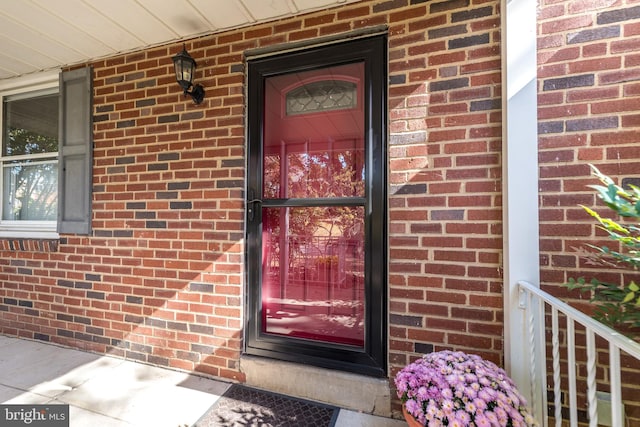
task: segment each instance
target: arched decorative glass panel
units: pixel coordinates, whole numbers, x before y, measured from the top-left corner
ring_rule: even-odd
[[[286,114],[291,115],[302,114],[323,111],[342,110],[355,108],[357,103],[357,89],[356,84],[348,81],[330,80],[325,80],[309,83],[299,87],[288,92],[286,96]]]

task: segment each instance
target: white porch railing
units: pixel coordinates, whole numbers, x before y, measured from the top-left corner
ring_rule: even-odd
[[[571,427],[578,426],[578,397],[576,369],[579,364],[586,363],[586,394],[588,421],[590,427],[596,427],[598,423],[598,403],[597,392],[598,384],[605,385],[610,391],[611,412],[609,425],[616,427],[625,427],[625,422],[622,407],[622,393],[620,352],[623,351],[637,360],[636,369],[640,369],[640,344],[622,335],[529,283],[518,281],[520,300],[519,307],[524,310],[529,362],[529,377],[532,394],[529,403],[542,426],[548,426],[550,419],[554,419],[556,427],[563,425],[562,403],[569,409],[565,414]],[[596,335],[606,341],[608,345],[609,362],[597,359]],[[576,324],[580,325],[578,333],[585,335],[586,355],[576,359]],[[553,416],[547,415],[547,392],[553,396]],[[604,375],[608,374],[607,381],[596,378],[596,367],[604,370]],[[564,370],[561,365],[561,344],[563,355],[567,356]],[[547,377],[552,379],[552,389],[547,389]],[[566,377],[565,390],[561,390],[562,376]],[[568,396],[563,403],[562,398],[563,391]],[[562,343],[560,338],[563,333],[565,338]],[[549,359],[551,366],[546,366]]]

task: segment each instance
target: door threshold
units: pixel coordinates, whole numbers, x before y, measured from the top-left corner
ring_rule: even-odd
[[[246,375],[246,385],[257,388],[304,399],[312,400],[364,413],[387,417],[391,417],[391,400],[389,380],[385,378],[379,378],[282,361],[250,355],[242,355],[240,359],[240,370]]]

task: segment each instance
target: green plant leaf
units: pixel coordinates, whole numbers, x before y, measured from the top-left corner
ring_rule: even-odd
[[[610,246],[584,243],[586,249],[581,256],[586,259],[588,264],[609,268],[622,268],[637,272],[640,268],[640,223],[632,224],[629,218],[640,218],[640,188],[632,185],[625,189],[616,184],[614,180],[602,173],[594,165],[590,165],[593,175],[599,180],[601,185],[589,185],[595,192],[597,197],[615,214],[626,219],[609,218],[596,212],[593,207],[580,205],[596,222],[596,226],[604,231],[612,243]],[[622,283],[605,283],[594,277],[588,282],[582,277],[569,279],[565,286],[569,289],[589,294],[589,300],[593,305],[593,317],[603,323],[615,328],[622,325],[640,326],[640,286],[632,280],[627,286]]]
[[[635,296],[635,292],[629,292],[624,298],[622,301],[623,305],[625,303],[627,303],[633,300]]]
[[[599,218],[600,223],[603,225],[606,230],[618,232],[624,234],[630,234],[630,231],[625,227],[610,219],[604,218]]]

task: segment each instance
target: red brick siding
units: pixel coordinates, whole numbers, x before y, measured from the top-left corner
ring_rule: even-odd
[[[459,0],[439,2],[398,0],[383,2],[369,1],[188,41],[186,47],[199,63],[196,79],[207,91],[204,103],[198,107],[181,94],[173,76],[170,57],[182,47],[178,43],[94,62],[95,75],[93,236],[62,236],[57,252],[2,251],[2,331],[177,368],[243,380],[237,369],[242,337],[243,280],[244,94],[243,52],[248,49],[308,39],[381,24],[389,25],[389,297],[390,374],[419,354],[443,347],[478,351],[499,363],[502,352],[500,185],[500,74],[498,1]]]
[[[402,366],[420,354],[433,350],[452,348],[475,352],[500,363],[502,352],[501,220],[500,99],[499,2],[450,1],[423,3],[424,18],[402,22],[392,22],[390,44],[390,137],[389,286],[390,298],[390,358],[392,375]]]
[[[605,2],[552,0],[539,2],[538,39],[538,81],[539,123],[541,280],[547,290],[589,313],[592,308],[585,297],[559,286],[571,277],[597,277],[617,284],[632,277],[619,270],[604,269],[588,265],[576,250],[588,243],[611,245],[602,232],[595,227],[593,219],[580,208],[580,204],[591,207],[611,218],[611,213],[587,186],[599,183],[590,176],[589,162],[620,183],[640,183],[640,125],[638,113],[640,109],[640,67],[638,49],[640,45],[640,4],[636,1]],[[631,380],[622,387],[626,414],[632,424],[640,422],[640,392],[637,381]],[[639,371],[632,369],[633,363],[627,360],[623,365],[622,380],[638,377]],[[578,409],[587,409],[583,395]],[[606,373],[599,369],[599,378],[607,381]],[[584,342],[578,342],[578,352],[583,352]],[[606,347],[601,356],[606,363]],[[586,372],[580,372],[583,381]]]

